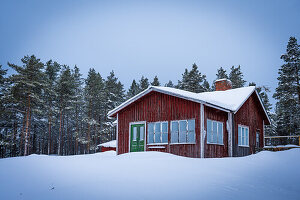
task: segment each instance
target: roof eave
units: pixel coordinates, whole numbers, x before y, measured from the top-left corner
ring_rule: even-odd
[[[207,106],[217,109],[227,112],[231,112],[232,110],[227,109],[210,103],[197,99],[190,97],[188,97],[170,92],[162,90],[158,88],[151,86],[150,87],[126,101],[119,106],[112,110],[107,113],[108,117],[114,117],[117,113],[118,112],[130,104],[134,102],[140,98],[153,91],[154,91],[169,95],[184,99],[198,103],[201,103],[206,105]]]

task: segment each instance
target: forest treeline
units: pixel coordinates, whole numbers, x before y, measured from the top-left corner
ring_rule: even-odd
[[[214,85],[209,83],[206,79],[206,75],[200,72],[198,66],[194,63],[190,69],[185,69],[180,80],[175,84],[171,81],[161,85],[157,75],[151,81],[144,76],[134,81],[126,92],[124,87],[113,71],[105,78],[92,67],[89,71],[87,77],[83,78],[77,65],[72,68],[66,65],[50,60],[45,63],[33,55],[21,58],[22,66],[8,62],[7,64],[14,72],[9,76],[0,64],[0,157],[9,157],[34,154],[47,154],[68,155],[83,154],[96,152],[98,144],[115,139],[114,120],[107,117],[107,112],[150,86],[166,86],[199,93],[200,92],[215,91]],[[267,86],[256,86],[257,90],[272,121],[272,126],[266,126],[266,135],[288,135],[299,134],[300,107],[299,66],[300,59],[299,46],[295,37],[291,37],[287,46],[287,53],[281,56],[285,64],[279,69],[278,86],[273,97],[278,100],[275,109],[276,113],[271,112],[272,106],[269,101],[268,95],[270,91]],[[233,89],[248,85],[257,85],[253,82],[244,81],[244,76],[241,70],[241,66],[231,66],[229,73],[221,66],[217,71],[215,79],[227,78],[231,80]]]

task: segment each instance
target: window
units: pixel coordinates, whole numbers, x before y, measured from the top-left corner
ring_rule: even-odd
[[[222,144],[223,146],[223,123],[221,122],[210,120],[208,118],[207,123],[207,143],[210,144]]]
[[[249,128],[246,126],[239,125],[238,128],[238,145],[241,146],[249,146]]]
[[[153,123],[148,123],[148,138],[147,143],[150,144],[168,143],[168,122],[155,122]]]
[[[171,121],[171,143],[195,143],[195,120],[193,119],[189,120],[185,120],[175,121]]]
[[[136,141],[137,139],[137,127],[133,127],[133,139],[131,140]]]

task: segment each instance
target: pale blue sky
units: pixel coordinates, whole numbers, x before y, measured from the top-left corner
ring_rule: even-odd
[[[271,87],[273,93],[277,83],[277,75],[278,69],[281,64],[280,55],[285,52],[286,45],[290,36],[295,36],[300,40],[300,1],[280,1],[276,0],[268,1],[259,0],[239,1],[97,1],[28,0],[24,1],[2,0],[0,4],[0,63],[7,69],[7,61],[18,64],[23,56],[34,54],[43,61],[51,59],[70,66],[78,65],[85,77],[89,68],[94,67],[105,78],[113,69],[127,90],[133,78],[139,79],[143,75],[151,79],[156,75],[163,84],[170,80],[176,83],[186,68],[190,68],[194,61],[199,67],[201,72],[206,74],[210,83],[214,80],[217,69],[221,66],[227,70],[233,65],[241,65],[246,80]]]

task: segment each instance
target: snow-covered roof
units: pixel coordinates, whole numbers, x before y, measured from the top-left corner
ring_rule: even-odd
[[[116,140],[113,140],[111,141],[97,145],[98,147],[102,146],[100,147],[116,147]]]
[[[256,91],[255,86],[244,87],[240,88],[232,89],[224,91],[218,91],[208,92],[196,93],[169,87],[151,86],[150,87],[133,97],[123,103],[114,109],[108,112],[108,116],[112,117],[114,115],[123,108],[137,100],[143,96],[153,91],[159,92],[173,96],[204,104],[208,106],[216,108],[228,112],[232,112],[236,113],[239,109],[250,96],[255,91],[257,95],[268,119],[269,120],[268,114],[265,110],[260,98]]]

